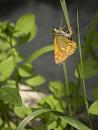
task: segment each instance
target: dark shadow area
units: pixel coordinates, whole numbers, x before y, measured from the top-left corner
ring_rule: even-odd
[[[49,1],[43,0],[0,0],[0,17],[5,16],[7,16],[13,13],[14,11],[19,9],[20,8],[29,4],[31,4],[35,2],[37,4],[44,3],[54,6],[54,9],[56,7],[60,8],[60,1],[58,0],[47,0]],[[68,5],[70,2],[70,5],[73,1],[70,0],[70,1],[67,0]]]
[[[19,0],[21,1],[13,0],[15,1],[11,0],[0,0],[0,16],[7,16],[14,12],[14,10],[15,10],[22,7],[23,5],[27,4],[27,0]]]

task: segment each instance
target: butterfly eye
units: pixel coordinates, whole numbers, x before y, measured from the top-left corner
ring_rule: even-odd
[[[57,33],[58,36],[62,36],[62,33],[60,32]]]

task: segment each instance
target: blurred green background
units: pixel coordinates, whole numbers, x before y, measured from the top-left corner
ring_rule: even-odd
[[[62,22],[64,26],[63,14],[61,10],[60,4],[59,0],[0,0],[0,21],[8,20],[14,22],[22,15],[26,13],[30,13],[30,12],[34,14],[36,19],[37,29],[37,34],[33,41],[29,42],[29,44],[25,44],[24,46],[20,46],[20,48],[19,49],[26,58],[34,51],[44,46],[49,44],[53,44],[53,26],[57,28],[60,26],[62,20]],[[79,14],[80,26],[81,36],[83,36],[85,27],[86,27],[92,18],[95,14],[98,9],[98,1],[96,0],[71,0],[67,0],[68,7],[70,20],[71,20],[71,25],[73,26],[75,34],[75,38],[77,39],[77,35],[76,18],[76,10],[79,9]],[[47,80],[48,78],[48,81],[53,80],[64,80],[62,66],[55,65],[54,60],[54,56],[52,52],[50,53],[45,55],[36,60],[33,65],[36,67],[36,71],[46,77]],[[89,90],[88,93],[89,97],[91,97],[91,93],[92,91],[91,86],[97,83],[97,76],[96,76],[91,80],[86,80],[87,88]],[[70,80],[73,80],[73,72],[74,64],[70,61],[72,61],[72,57],[68,59],[67,63],[69,67],[68,76]]]

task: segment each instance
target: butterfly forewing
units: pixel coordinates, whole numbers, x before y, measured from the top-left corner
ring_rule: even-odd
[[[57,42],[58,46],[60,49],[60,50],[65,52],[68,46],[68,39],[62,35],[61,36],[57,36]]]
[[[56,35],[54,41],[54,48],[55,58],[55,62],[56,64],[60,64],[61,63],[65,60],[71,55],[75,52],[76,47],[76,43],[74,41],[70,40],[64,36],[62,35],[58,35],[60,36]]]

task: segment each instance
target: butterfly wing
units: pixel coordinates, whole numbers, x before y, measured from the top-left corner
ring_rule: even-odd
[[[65,60],[71,55],[74,54],[76,47],[76,43],[74,41],[70,40],[64,36],[62,35],[57,36],[57,34],[54,39],[54,47],[55,61],[56,64],[60,64],[61,63]]]

